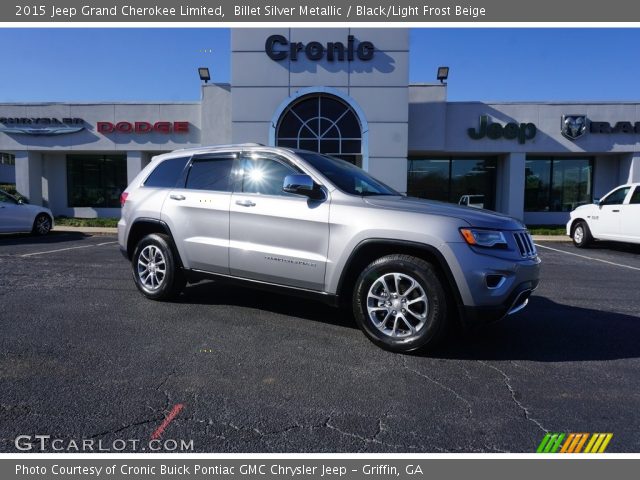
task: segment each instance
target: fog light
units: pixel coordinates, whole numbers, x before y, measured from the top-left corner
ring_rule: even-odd
[[[485,281],[486,279],[486,284],[489,289],[494,289],[498,288],[503,285],[506,279],[503,275],[497,274],[491,274],[486,276]]]

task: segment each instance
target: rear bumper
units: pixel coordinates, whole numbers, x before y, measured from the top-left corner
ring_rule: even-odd
[[[527,306],[529,297],[538,286],[539,280],[535,280],[527,281],[520,284],[515,288],[503,303],[499,305],[483,306],[463,306],[462,319],[464,326],[470,328],[481,326],[497,321],[505,317],[518,312]]]

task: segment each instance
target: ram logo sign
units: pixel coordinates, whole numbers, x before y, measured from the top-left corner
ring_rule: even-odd
[[[561,122],[561,131],[562,135],[571,140],[575,140],[585,134],[587,129],[587,119],[586,115],[563,115]]]

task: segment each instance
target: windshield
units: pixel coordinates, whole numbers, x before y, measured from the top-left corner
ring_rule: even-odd
[[[379,181],[372,177],[365,171],[344,160],[339,159],[312,152],[296,152],[299,156],[305,160],[313,167],[329,179],[342,191],[349,194],[361,196],[380,195],[388,195],[399,196],[401,194]]]

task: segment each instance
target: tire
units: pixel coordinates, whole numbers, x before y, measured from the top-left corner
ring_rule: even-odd
[[[41,213],[36,216],[33,224],[32,231],[34,235],[42,236],[47,235],[50,231],[52,226],[52,222],[50,217],[45,213]]]
[[[586,222],[582,221],[578,221],[573,228],[572,236],[573,244],[578,248],[586,248],[593,242],[593,238],[589,228]]]
[[[387,350],[395,352],[407,352],[434,348],[443,337],[447,323],[447,298],[442,284],[431,264],[419,258],[407,255],[394,254],[383,257],[375,261],[365,268],[357,280],[353,295],[352,307],[356,322],[368,338],[377,345]]]
[[[186,285],[186,279],[178,263],[178,257],[172,246],[172,242],[168,236],[163,234],[149,234],[141,239],[136,246],[132,259],[132,269],[135,283],[140,292],[149,299],[163,301],[172,299],[178,296]]]

